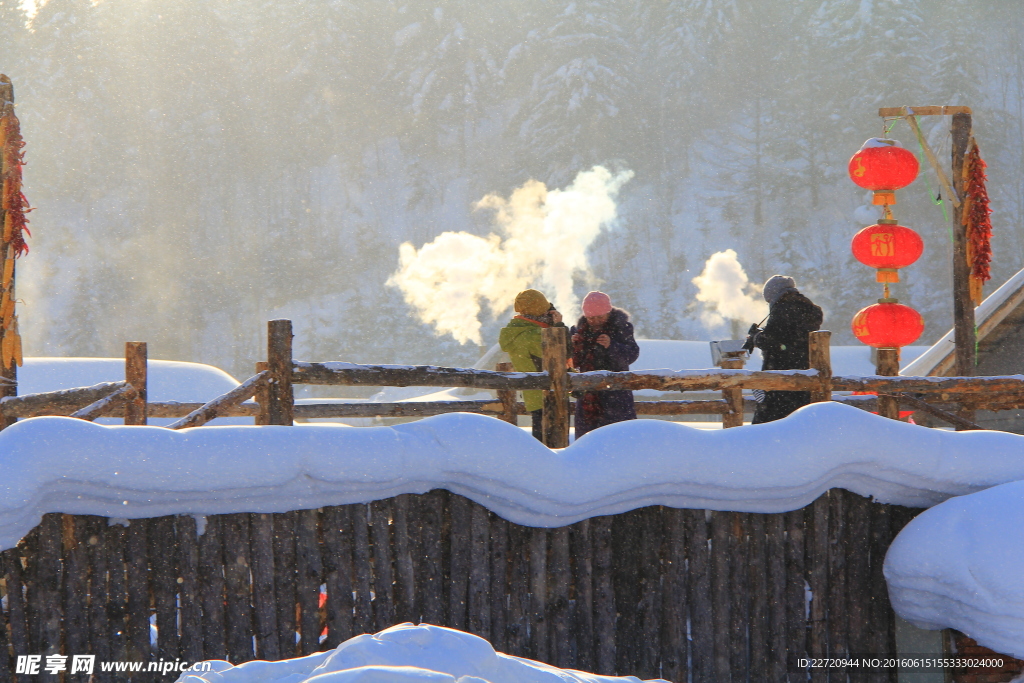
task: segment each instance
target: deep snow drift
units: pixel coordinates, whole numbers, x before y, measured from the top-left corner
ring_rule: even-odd
[[[442,488],[467,496],[514,523],[550,528],[649,505],[757,512],[780,512],[801,508],[832,487],[841,487],[883,502],[926,507],[946,499],[1024,477],[1024,437],[1000,432],[947,432],[891,421],[842,404],[820,403],[804,407],[783,421],[735,429],[707,431],[661,420],[637,420],[608,426],[559,451],[551,451],[520,429],[488,416],[453,413],[390,427],[355,428],[338,425],[202,427],[178,431],[155,427],[102,426],[71,418],[43,417],[22,420],[0,434],[0,548],[10,548],[48,512],[92,514],[122,519],[182,513],[276,512],[358,502]]]
[[[611,683],[639,682],[638,678],[603,676],[558,668],[538,662],[495,652],[489,643],[480,637],[452,629],[430,625],[400,624],[374,635],[364,634],[351,639],[332,650],[299,658],[274,662],[254,661],[235,666],[223,661],[214,662],[214,672],[183,674],[177,683]]]
[[[906,526],[891,545],[886,557],[884,570],[893,607],[900,616],[925,629],[955,628],[997,652],[1024,659],[1024,489],[1024,481],[1017,481],[946,501],[920,514]],[[986,457],[983,450],[978,452],[979,459]]]

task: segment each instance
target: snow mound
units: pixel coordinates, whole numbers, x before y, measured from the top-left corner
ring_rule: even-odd
[[[449,628],[423,624],[416,626],[407,623],[394,626],[374,635],[365,634],[350,639],[333,650],[295,659],[274,662],[253,661],[234,666],[222,661],[214,662],[216,671],[182,674],[177,683],[572,683],[640,682],[638,678],[602,676],[557,668],[549,665],[496,652],[488,642],[480,637]]]
[[[774,513],[802,508],[832,487],[841,487],[882,502],[921,507],[1024,477],[1024,437],[997,431],[949,432],[904,424],[833,402],[808,405],[780,421],[725,430],[701,430],[662,420],[633,420],[598,429],[565,449],[552,451],[520,429],[492,417],[458,412],[389,427],[354,428],[336,424],[296,426],[208,426],[176,431],[150,426],[104,426],[62,416],[24,419],[0,433],[0,549],[14,546],[48,511],[134,519],[174,514],[266,513],[361,502],[442,488],[470,498],[511,522],[537,527],[558,527],[599,515],[614,514],[654,504],[682,508]]]
[[[892,543],[885,559],[884,571],[893,608],[901,617],[925,629],[955,628],[996,652],[1024,659],[1024,546],[1024,481],[1016,481],[948,500],[922,513],[908,524]]]
[[[55,391],[125,380],[125,360],[120,358],[59,357],[29,357],[18,371],[18,395]],[[156,402],[205,403],[236,388],[239,382],[225,371],[207,364],[177,361],[147,360],[147,385],[148,401]],[[253,425],[253,418],[217,418],[210,423],[217,425],[231,424]],[[149,425],[165,426],[177,420],[168,418],[149,418]],[[120,418],[101,418],[97,421],[102,424],[124,423]]]

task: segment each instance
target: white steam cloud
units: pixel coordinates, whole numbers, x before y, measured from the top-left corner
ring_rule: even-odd
[[[698,287],[697,300],[704,304],[700,319],[708,329],[720,326],[728,320],[737,320],[743,323],[760,321],[767,314],[768,306],[760,294],[760,286],[751,284],[733,249],[714,253],[707,261],[703,273],[691,280]]]
[[[573,291],[573,278],[590,273],[586,251],[604,227],[617,218],[615,195],[634,174],[629,170],[613,174],[602,166],[578,174],[568,188],[548,190],[544,184],[530,179],[507,199],[493,194],[485,196],[475,207],[495,210],[495,224],[502,234],[483,237],[464,232],[445,232],[418,250],[410,242],[400,245],[399,267],[386,284],[398,287],[421,321],[433,325],[438,334],[450,334],[461,343],[482,343],[480,314],[485,303],[494,318],[510,308],[518,291],[532,287],[540,289],[567,318],[579,303]]]

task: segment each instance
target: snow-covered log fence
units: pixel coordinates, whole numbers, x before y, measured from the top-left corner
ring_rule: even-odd
[[[247,380],[234,389],[219,397],[201,406],[176,422],[167,427],[171,429],[179,429],[200,426],[223,414],[231,408],[251,398],[260,390],[261,386],[267,384],[270,378],[269,370],[263,370]]]
[[[466,498],[441,490],[356,504],[269,514],[182,515],[130,520],[51,513],[14,548],[0,553],[0,570],[6,597],[0,608],[0,654],[96,654],[98,660],[282,659],[333,647],[352,636],[408,621],[447,625],[487,637],[497,650],[570,668],[676,681],[805,681],[807,673],[793,666],[798,656],[895,655],[894,625],[881,564],[891,540],[918,510],[875,503],[841,489],[833,489],[805,508],[776,515],[650,506],[556,528],[534,528],[511,523]],[[889,670],[851,671],[852,680],[889,681]],[[6,666],[15,660],[0,660],[0,681],[14,680]],[[846,671],[831,670],[832,680],[846,680]]]
[[[523,404],[514,400],[516,391],[536,388],[561,397],[552,404],[567,405],[553,431],[568,435],[568,393],[597,390],[722,391],[722,400],[676,400],[636,401],[637,415],[721,415],[731,426],[738,423],[738,405],[746,413],[752,412],[756,404],[736,392],[753,389],[811,391],[813,401],[831,400],[878,412],[877,396],[849,396],[843,392],[867,392],[884,396],[904,396],[902,404],[924,411],[915,401],[924,401],[940,419],[963,410],[1009,410],[1024,407],[1024,375],[977,377],[832,376],[830,364],[827,331],[811,333],[811,370],[759,371],[731,368],[672,371],[654,370],[631,372],[513,372],[510,367],[499,370],[400,365],[368,365],[345,362],[305,362],[292,359],[290,320],[276,320],[268,324],[268,361],[257,364],[258,387],[243,386],[207,403],[149,402],[146,398],[146,343],[129,341],[126,345],[125,381],[34,395],[0,397],[0,421],[44,415],[69,415],[129,384],[137,392],[130,401],[113,400],[105,403],[103,416],[125,418],[125,424],[146,424],[146,418],[182,418],[202,410],[205,417],[193,416],[187,426],[197,426],[214,417],[256,417],[256,424],[292,424],[297,419],[389,417],[394,418],[422,417],[453,412],[468,412],[491,415],[510,421],[526,413]],[[293,384],[376,386],[418,386],[496,390],[497,400],[402,402],[295,402]],[[946,420],[964,429],[966,422]],[[552,369],[560,365],[548,359]]]
[[[125,381],[99,383],[93,386],[19,396],[7,396],[0,399],[0,412],[5,417],[15,418],[45,415],[58,415],[67,416],[127,385]]]
[[[134,387],[127,383],[90,404],[72,413],[70,417],[91,421],[106,415],[115,408],[120,406],[124,410],[126,403],[136,397],[137,393]]]

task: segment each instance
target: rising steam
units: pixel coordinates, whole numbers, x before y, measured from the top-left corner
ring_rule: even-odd
[[[475,207],[495,210],[495,224],[502,234],[483,237],[464,232],[445,232],[418,250],[410,242],[400,245],[399,267],[386,284],[398,287],[421,320],[434,326],[438,334],[450,334],[461,343],[471,341],[480,344],[481,314],[484,302],[494,318],[510,308],[517,292],[533,286],[543,291],[559,310],[569,316],[579,303],[573,291],[574,277],[590,273],[586,251],[603,228],[616,218],[615,195],[634,173],[627,170],[614,175],[602,166],[578,174],[569,188],[548,190],[544,184],[530,179],[507,199],[494,194],[485,196]]]
[[[710,329],[723,324],[728,320],[736,320],[742,323],[755,322],[763,318],[768,313],[768,306],[759,293],[760,289],[757,285],[751,284],[734,250],[729,249],[714,253],[708,260],[701,275],[693,278],[692,282],[698,287],[697,300],[704,304],[701,314],[701,321]]]

